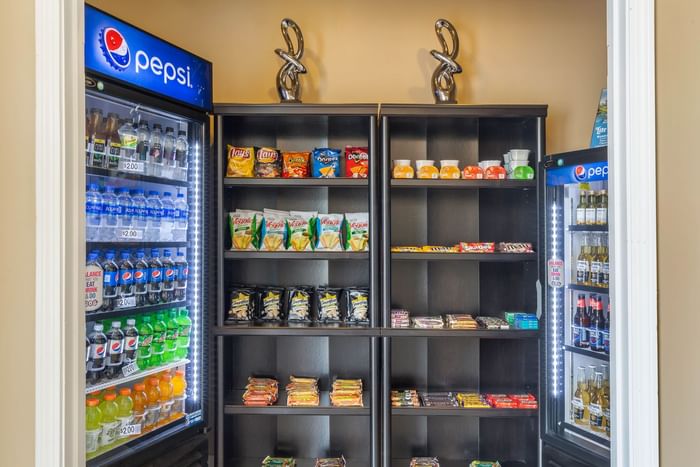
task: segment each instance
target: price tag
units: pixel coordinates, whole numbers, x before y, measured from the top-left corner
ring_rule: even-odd
[[[141,174],[145,172],[145,161],[138,161],[120,160],[120,170],[126,172],[137,173]]]
[[[133,425],[129,425],[121,426],[120,428],[119,437],[127,437],[141,434],[141,425],[139,424],[131,424]]]
[[[85,272],[85,311],[92,311],[99,310],[103,304],[103,272],[102,268],[96,265],[87,265]]]
[[[124,228],[118,230],[118,237],[120,240],[133,241],[143,240],[143,229],[138,229]]]
[[[139,369],[139,368],[136,361],[122,367],[122,372],[125,378],[132,374],[140,370]]]
[[[551,259],[547,261],[548,277],[548,283],[550,287],[555,288],[562,288],[564,285],[563,277],[564,279],[564,264],[563,260],[559,259]]]
[[[116,301],[116,308],[132,308],[136,306],[136,299],[135,295],[130,297],[126,297],[118,298]]]

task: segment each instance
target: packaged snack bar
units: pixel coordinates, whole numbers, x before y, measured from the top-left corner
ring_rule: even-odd
[[[283,309],[284,289],[280,287],[266,287],[258,289],[259,302],[258,309],[258,318],[263,321],[281,321],[283,318]]]
[[[317,458],[315,462],[315,467],[346,467],[346,461],[342,455],[338,458]]]
[[[487,167],[484,173],[484,178],[488,180],[502,180],[506,178],[506,168],[499,166],[491,166]]]
[[[227,145],[228,160],[226,177],[254,177],[255,155],[255,147],[238,147],[230,145]]]
[[[343,249],[341,241],[341,229],[344,218],[342,214],[319,214],[316,219],[315,223],[316,227],[316,238],[315,249],[323,251],[342,251]]]
[[[491,408],[484,400],[482,396],[478,393],[458,393],[456,396],[456,400],[459,406],[463,408]]]
[[[252,212],[235,212],[229,214],[229,224],[232,242],[232,250],[256,250],[257,234],[258,223],[257,214]]]
[[[458,253],[460,248],[453,246],[433,246],[430,245],[421,247],[421,252],[430,253]]]
[[[487,316],[480,316],[476,318],[476,319],[479,324],[484,328],[489,329],[506,330],[510,329],[510,325],[504,320],[500,318]]]
[[[367,178],[369,171],[369,162],[368,147],[360,147],[346,146],[345,151],[345,157],[346,161],[345,166],[345,176],[351,178]]]
[[[361,213],[345,213],[345,250],[357,252],[369,250],[369,220],[368,213],[365,212]]]
[[[278,381],[272,378],[260,378],[252,376],[248,378],[248,382],[245,388],[246,390],[242,397],[245,406],[267,406],[274,405],[278,398]]]
[[[340,300],[341,296],[341,289],[326,287],[318,287],[316,290],[316,300],[318,320],[322,322],[340,322],[341,320]]]
[[[420,396],[423,407],[454,407],[458,405],[455,399],[453,394],[449,392],[421,392]]]
[[[296,463],[294,458],[289,457],[289,458],[267,456],[262,462],[262,467],[296,467]]]
[[[346,304],[346,321],[352,323],[364,324],[369,323],[369,289],[365,288],[349,288],[345,290]]]
[[[394,160],[394,166],[393,170],[392,175],[394,179],[414,179],[414,170],[411,164],[411,160]]]
[[[247,286],[235,286],[232,290],[230,296],[230,304],[227,317],[227,321],[232,321],[236,322],[253,320],[255,316],[255,310],[257,299],[255,289]]]
[[[403,309],[391,309],[391,328],[406,328],[410,327],[410,314],[407,310]]]
[[[462,171],[462,178],[469,180],[480,180],[484,178],[484,174],[482,169],[478,166],[466,166]]]
[[[290,376],[290,382],[285,388],[287,392],[287,405],[291,407],[294,406],[319,406],[320,400],[318,386],[318,379],[314,378]]]
[[[501,467],[501,464],[497,461],[485,461],[475,460],[470,463],[469,467]]]
[[[310,172],[309,169],[310,152],[283,152],[282,156],[283,158],[283,178],[304,178],[309,177]]]
[[[331,405],[335,407],[363,407],[363,401],[362,397],[363,387],[361,379],[337,379],[333,382],[330,397]]]
[[[287,319],[290,321],[307,322],[311,322],[311,308],[312,288],[301,286],[299,287],[291,287],[286,289],[287,305]]]
[[[287,233],[286,222],[287,213],[279,211],[265,210],[263,222],[261,223],[260,246],[260,251],[278,251],[286,249],[286,237]]]
[[[467,314],[446,314],[445,317],[446,327],[453,329],[477,329],[478,327],[477,321],[475,321],[471,315]]]
[[[439,467],[439,462],[437,457],[415,457],[411,459],[409,467]]]
[[[461,179],[461,174],[459,168],[459,160],[441,160],[440,163],[441,168],[439,174],[440,179]]]
[[[429,329],[440,329],[444,327],[442,317],[438,316],[417,316],[412,318],[412,323],[414,328]]]
[[[328,148],[316,148],[312,153],[312,159],[311,163],[312,169],[312,177],[317,178],[335,178],[340,177],[340,150]]]
[[[465,253],[493,253],[495,250],[495,242],[460,242],[459,246],[460,252]]]
[[[392,246],[391,248],[391,252],[400,253],[417,253],[422,251],[422,247],[416,246]]]
[[[417,174],[417,179],[439,179],[439,171],[434,165],[434,160],[416,160]]]
[[[407,390],[391,390],[391,401],[392,407],[420,407],[420,402],[417,390],[413,389]]]
[[[313,251],[314,225],[314,221],[317,213],[311,212],[292,211],[286,219],[287,239],[287,249],[294,251]]]
[[[255,155],[255,176],[263,178],[277,178],[282,176],[282,163],[279,150],[272,148],[262,147],[257,149]]]
[[[503,242],[498,243],[498,251],[502,253],[534,253],[533,247],[531,243],[521,243]]]

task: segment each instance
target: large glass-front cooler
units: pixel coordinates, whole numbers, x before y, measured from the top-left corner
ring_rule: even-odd
[[[545,239],[545,278],[546,336],[544,340],[545,376],[545,411],[542,422],[544,442],[573,456],[582,465],[610,465],[610,407],[613,402],[610,398],[610,342],[613,337],[610,327],[612,309],[609,294],[610,276],[608,232],[608,168],[606,147],[549,156],[543,164]]]

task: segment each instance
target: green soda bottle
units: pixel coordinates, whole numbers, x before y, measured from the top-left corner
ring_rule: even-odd
[[[91,397],[86,400],[86,412],[85,416],[86,420],[86,455],[97,451],[99,447],[99,441],[101,430],[102,413],[98,406],[99,406],[100,400],[96,398]]]
[[[192,321],[189,317],[187,308],[184,307],[179,309],[179,314],[177,319],[178,327],[178,339],[176,355],[177,360],[179,360],[187,358],[190,344],[190,333],[192,325]]]
[[[177,312],[172,308],[168,313],[168,318],[166,324],[166,328],[167,328],[165,340],[164,362],[169,363],[175,361],[176,355],[179,328],[177,320]]]
[[[163,358],[165,345],[165,340],[167,328],[164,320],[164,316],[161,312],[155,315],[155,321],[153,325],[154,332],[153,335],[153,342],[151,348],[151,366],[161,366],[164,362]]]
[[[154,330],[151,324],[150,316],[143,316],[138,329],[139,337],[139,345],[137,355],[137,364],[140,369],[148,369],[151,365],[153,334]]]
[[[98,405],[102,415],[101,426],[100,447],[109,447],[117,440],[119,433],[119,429],[120,423],[117,419],[118,407],[115,401],[116,397],[113,393],[105,394],[103,401]]]

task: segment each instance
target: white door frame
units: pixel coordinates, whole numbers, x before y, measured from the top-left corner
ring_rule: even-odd
[[[84,422],[83,400],[84,374],[82,349],[84,322],[80,281],[85,251],[83,214],[85,181],[81,139],[84,129],[83,6],[82,0],[35,0],[36,30],[36,204],[38,217],[36,236],[36,388],[51,388],[55,391],[38,391],[35,401],[35,466],[76,466],[84,464],[82,429]],[[612,283],[614,354],[618,356],[612,364],[612,390],[616,403],[613,408],[612,421],[615,434],[612,445],[612,466],[656,466],[659,462],[657,356],[655,124],[654,0],[608,0],[608,43],[609,151],[610,159]]]

